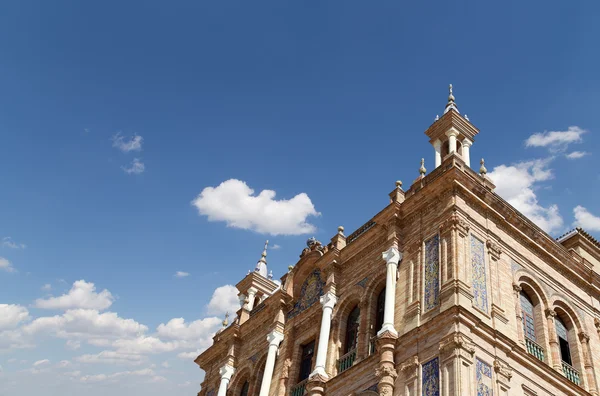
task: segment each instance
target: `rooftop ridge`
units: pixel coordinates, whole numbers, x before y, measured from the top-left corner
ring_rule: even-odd
[[[556,237],[556,241],[560,242],[570,237],[575,234],[579,234],[581,235],[596,247],[600,250],[600,242],[581,227],[575,227],[577,228],[571,230],[557,238]]]

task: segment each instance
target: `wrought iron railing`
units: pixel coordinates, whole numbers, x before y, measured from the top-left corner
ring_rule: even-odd
[[[351,367],[352,367],[356,357],[356,349],[354,348],[344,355],[338,359],[338,374],[341,373]]]
[[[544,348],[532,340],[528,338],[525,338],[526,350],[527,348],[528,353],[532,355],[541,361],[545,361],[544,354]]]
[[[304,379],[306,380],[301,381],[291,388],[290,395],[293,396],[302,396],[305,394],[305,390],[308,379]]]
[[[563,373],[567,379],[576,384],[576,385],[580,385],[580,374],[577,370],[567,363],[563,361],[562,363],[562,367]]]
[[[376,336],[372,336],[371,338],[370,336],[369,342],[368,355],[371,356],[371,355],[375,354],[377,347],[376,349],[377,343],[377,338]]]

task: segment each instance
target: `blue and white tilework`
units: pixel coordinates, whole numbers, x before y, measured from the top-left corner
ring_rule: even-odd
[[[479,359],[476,359],[476,370],[477,392],[477,396],[493,396],[492,381],[492,369],[490,365],[484,362]]]
[[[439,358],[435,358],[422,365],[422,396],[440,396],[440,385],[439,362]]]
[[[473,301],[474,306],[485,312],[488,312],[488,302],[486,276],[485,253],[484,243],[474,236],[472,234],[470,238],[471,252],[472,273]]]
[[[288,319],[297,315],[314,304],[323,294],[324,283],[321,278],[321,273],[319,269],[316,269],[310,274],[304,282],[301,289],[300,297],[292,309],[287,315]]]
[[[424,280],[424,310],[427,311],[437,306],[439,302],[440,274],[439,255],[439,235],[436,235],[425,242],[425,257]]]

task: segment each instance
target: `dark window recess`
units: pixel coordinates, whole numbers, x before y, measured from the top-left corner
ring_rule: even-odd
[[[560,347],[561,359],[564,362],[572,366],[572,362],[570,348],[568,340],[568,334],[567,329],[563,321],[559,317],[555,317],[555,323],[556,331]]]
[[[382,328],[384,319],[385,301],[385,287],[379,294],[377,300],[376,318],[375,325],[375,329],[377,333],[381,328]]]
[[[240,394],[240,396],[248,396],[249,387],[249,383],[247,380],[243,385]]]
[[[357,305],[349,314],[346,328],[345,345],[344,354],[356,348],[358,337],[360,310]]]
[[[313,341],[309,343],[302,346],[300,368],[300,372],[298,382],[302,381],[308,378],[312,370],[312,359],[313,361],[315,342]]]

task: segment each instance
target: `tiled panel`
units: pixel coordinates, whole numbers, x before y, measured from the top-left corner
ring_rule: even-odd
[[[422,365],[422,384],[423,396],[440,396],[440,386],[439,363],[439,359],[435,358]]]
[[[474,295],[473,303],[476,307],[485,312],[488,312],[488,302],[486,276],[485,253],[484,243],[474,236],[472,234],[470,239],[471,249],[472,277],[473,296]]]
[[[425,242],[425,258],[424,281],[424,310],[427,311],[435,307],[439,304],[439,290],[440,284],[439,274],[440,270],[439,257],[439,235],[436,235]]]

